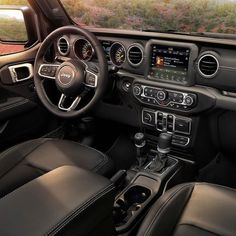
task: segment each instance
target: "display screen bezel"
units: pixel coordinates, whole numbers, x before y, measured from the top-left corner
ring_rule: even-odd
[[[150,40],[147,44],[145,49],[147,57],[147,66],[148,64],[145,74],[145,78],[149,80],[161,82],[165,83],[178,84],[189,86],[193,85],[195,80],[194,65],[194,61],[197,59],[198,55],[198,47],[194,44],[188,43],[176,42],[160,40]],[[152,68],[152,51],[153,45],[158,45],[163,46],[168,48],[169,47],[178,48],[189,49],[190,51],[189,59],[188,64],[187,77],[186,81],[182,82],[175,81],[171,80],[165,80],[150,76],[150,72]]]

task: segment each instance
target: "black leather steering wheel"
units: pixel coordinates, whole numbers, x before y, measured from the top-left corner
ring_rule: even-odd
[[[96,104],[102,96],[105,90],[108,78],[108,66],[103,49],[99,41],[94,34],[84,29],[73,26],[65,26],[53,31],[43,42],[40,47],[36,56],[34,70],[34,82],[37,93],[41,101],[48,110],[59,117],[66,118],[72,118],[80,116],[86,112]],[[76,58],[74,59],[67,58],[64,62],[47,63],[44,59],[45,53],[51,44],[64,35],[79,35],[85,37],[91,44],[96,54],[98,61],[97,67],[98,71],[95,71],[91,68],[89,68],[89,64]],[[62,95],[57,105],[53,104],[46,93],[43,83],[45,79],[55,80],[56,86]],[[90,101],[83,107],[79,109],[76,109],[88,90],[89,89],[94,89],[94,95]]]

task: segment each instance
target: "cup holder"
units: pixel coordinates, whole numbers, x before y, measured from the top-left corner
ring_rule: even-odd
[[[151,195],[151,191],[148,189],[144,187],[140,186],[132,186],[124,195],[124,200],[130,204],[130,205],[135,204],[141,204],[145,202],[149,197]]]
[[[151,195],[151,191],[149,189],[142,186],[133,186],[127,190],[115,203],[113,210],[113,216],[116,227],[120,226],[128,222],[131,217],[138,211]]]

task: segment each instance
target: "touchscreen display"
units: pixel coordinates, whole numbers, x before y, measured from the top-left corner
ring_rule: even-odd
[[[156,79],[167,80],[179,82],[187,82],[188,68],[190,53],[190,49],[188,48],[177,47],[173,47],[158,45],[153,45],[152,48],[151,69],[150,67],[149,75],[151,78]]]

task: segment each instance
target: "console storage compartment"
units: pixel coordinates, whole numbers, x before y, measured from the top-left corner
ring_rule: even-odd
[[[139,220],[142,215],[143,211],[149,206],[153,199],[157,196],[160,186],[161,182],[159,178],[157,178],[146,172],[139,172],[133,180],[116,198],[113,210],[113,217],[116,229],[119,233],[127,232],[127,230],[135,224]]]
[[[115,229],[112,223],[112,209],[114,201],[114,189],[113,185],[108,179],[88,171],[72,166],[65,166],[54,170],[32,181],[0,199],[0,216],[1,220],[0,235],[32,235],[36,236],[49,235],[115,235]]]

